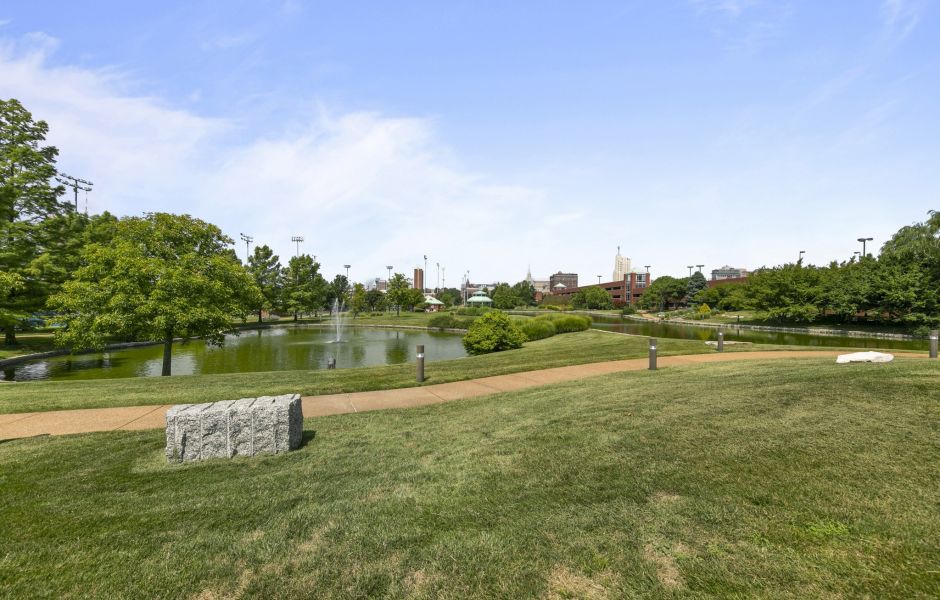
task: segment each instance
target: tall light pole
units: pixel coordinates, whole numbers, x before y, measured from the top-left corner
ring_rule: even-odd
[[[646,273],[649,274],[649,270],[651,266],[652,265],[645,265]]]
[[[856,239],[863,244],[862,257],[866,257],[867,256],[866,247],[866,243],[867,241],[871,241],[874,239],[871,237],[861,237]]]
[[[446,288],[446,267],[441,269],[441,274],[442,280],[441,278],[442,286]]]
[[[427,255],[423,255],[424,261],[424,268],[422,272],[422,291],[421,289],[422,295],[426,290],[427,261]]]
[[[469,277],[469,270],[467,270],[466,273],[465,278],[465,282],[464,305],[466,306],[468,299]]]
[[[693,267],[695,266],[693,265],[688,265],[687,267],[689,270],[689,277],[691,277]]]
[[[602,275],[598,274],[597,276],[598,280],[598,285],[600,285],[601,281]]]
[[[701,272],[701,269],[705,266],[704,264],[696,265],[696,268],[697,266],[699,272]]]
[[[299,256],[299,244],[303,242],[305,237],[301,236],[292,236],[291,239],[292,242],[296,243],[296,249],[295,256]]]
[[[344,267],[346,271],[346,277],[347,283],[348,285],[349,277],[349,270],[351,266],[352,265],[346,264],[345,263]]]
[[[388,292],[390,280],[391,278],[391,271],[394,267],[391,265],[387,265],[386,267],[388,271],[388,277],[386,281],[386,292]]]
[[[253,237],[247,235],[243,233],[240,233],[240,237],[246,244],[246,264],[248,263],[249,251],[249,244],[253,241]]]
[[[803,256],[804,255],[806,251],[804,250],[800,250],[799,253],[798,263],[801,263]]]
[[[436,261],[437,273],[437,278],[436,291],[440,291],[440,263]]]

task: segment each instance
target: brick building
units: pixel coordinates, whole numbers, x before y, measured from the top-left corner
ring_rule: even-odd
[[[616,304],[636,304],[652,280],[648,273],[638,273],[632,272],[626,274],[622,280],[579,287],[570,287],[554,291],[554,295],[570,299],[577,291],[591,287],[600,287],[608,293]]]
[[[413,287],[414,289],[418,289],[424,291],[424,270],[421,268],[414,268]]]
[[[555,274],[551,275],[549,281],[549,288],[555,293],[559,283],[569,289],[578,287],[578,275],[575,273],[563,273],[560,271]]]

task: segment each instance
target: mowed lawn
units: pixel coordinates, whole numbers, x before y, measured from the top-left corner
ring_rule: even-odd
[[[74,381],[0,382],[0,414],[8,413],[67,409],[204,402],[287,393],[314,395],[416,386],[414,363],[369,368],[305,371],[292,371]],[[516,350],[446,361],[428,361],[426,369],[427,385],[530,370],[602,361],[644,357],[648,352],[648,339],[589,330],[526,343],[524,347]],[[663,339],[658,346],[660,356],[716,352],[698,341]],[[732,346],[729,350],[763,350],[783,347],[762,346]]]
[[[940,363],[923,359],[899,360],[889,364],[837,366],[831,360],[797,359],[745,364],[723,363],[634,372],[416,409],[372,412],[306,420],[305,446],[285,455],[171,466],[163,459],[163,431],[120,432],[0,442],[0,597],[61,598],[375,598],[620,598],[624,597],[933,598],[940,592],[940,406]]]

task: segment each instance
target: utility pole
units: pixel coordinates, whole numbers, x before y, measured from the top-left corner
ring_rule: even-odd
[[[299,256],[299,244],[303,242],[305,237],[301,236],[292,236],[291,239],[292,242],[296,243],[296,249],[295,256]]]
[[[79,209],[78,204],[78,191],[82,190],[86,192],[86,216],[87,214],[87,192],[92,191],[93,183],[89,181],[62,173],[57,174],[55,179],[66,186],[72,188],[74,193],[74,209],[77,214]]]
[[[243,233],[240,233],[240,239],[246,243],[246,264],[248,264],[249,252],[249,245],[253,240],[254,238]]]

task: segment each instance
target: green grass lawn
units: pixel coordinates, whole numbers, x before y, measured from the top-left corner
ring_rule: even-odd
[[[412,363],[368,368],[307,371],[287,371],[181,376],[165,378],[133,378],[73,381],[0,382],[0,414],[7,413],[82,408],[203,402],[296,392],[309,395],[395,388],[415,386],[415,367]],[[646,356],[648,351],[647,339],[593,331],[559,335],[527,344],[521,349],[487,355],[426,363],[427,384],[440,383],[551,367]],[[659,345],[660,355],[715,352],[700,342],[662,339]],[[739,346],[728,350],[770,349],[770,346]]]
[[[0,597],[308,598],[621,598],[625,597],[934,598],[940,590],[940,516],[938,363],[910,359],[881,365],[838,366],[828,361],[798,359],[776,363],[715,364],[626,373],[423,408],[308,419],[304,447],[286,455],[170,466],[164,461],[162,431],[120,432],[15,440],[0,444]]]
[[[54,346],[53,335],[50,333],[17,333],[16,337],[17,341],[16,345],[10,346],[4,345],[0,340],[0,360],[28,354],[48,351],[58,349]]]

